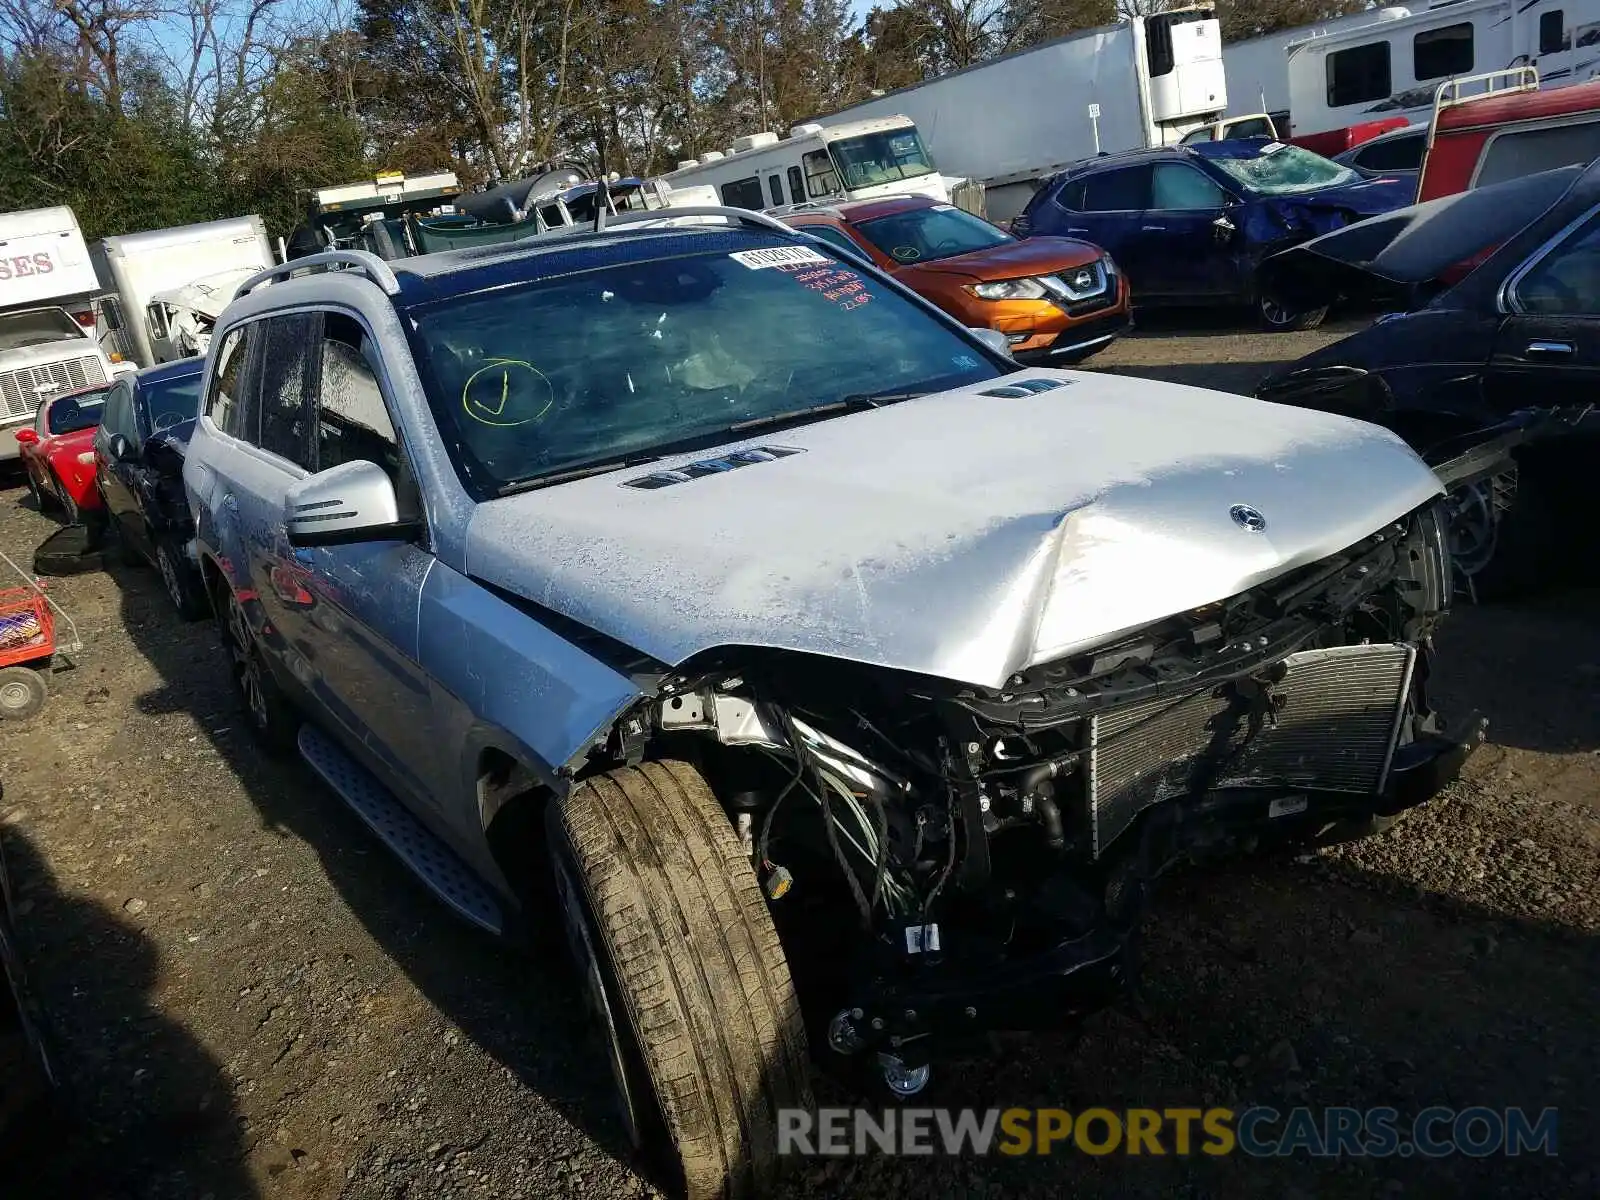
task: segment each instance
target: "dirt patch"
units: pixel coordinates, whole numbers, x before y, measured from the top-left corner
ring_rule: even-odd
[[[78,1116],[23,1178],[36,1196],[150,1198],[651,1195],[622,1152],[603,1056],[588,1036],[582,1000],[555,953],[517,956],[454,921],[298,763],[263,759],[235,715],[213,629],[176,621],[153,573],[114,568],[57,582],[87,642],[76,669],[56,675],[44,716],[0,733],[4,836],[23,902],[22,940],[54,1024]],[[1384,836],[1301,860],[1280,858],[1180,874],[1162,894],[1150,927],[1142,1008],[1098,1016],[1079,1034],[999,1039],[994,1051],[943,1066],[929,1104],[1086,1107],[1333,1104],[1560,1107],[1560,1158],[1306,1161],[1061,1155],[1051,1160],[837,1160],[803,1169],[793,1195],[1395,1196],[1593,1194],[1600,1172],[1594,1079],[1600,1076],[1600,1036],[1594,1014],[1600,952],[1600,594],[1581,592],[1529,606],[1458,611],[1443,636],[1440,707],[1488,714],[1492,737],[1461,784]],[[1266,370],[1340,334],[1257,335],[1220,328],[1192,338],[1156,327],[1095,359],[1096,367],[1247,391]],[[13,489],[0,493],[0,550],[24,555],[55,526]]]

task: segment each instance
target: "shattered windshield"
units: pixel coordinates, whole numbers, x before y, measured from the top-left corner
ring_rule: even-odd
[[[866,188],[932,173],[935,169],[915,127],[909,127],[830,141],[829,149],[843,176],[847,189]]]
[[[484,496],[576,469],[642,456],[734,442],[754,435],[747,427],[795,424],[854,408],[998,377],[999,367],[951,328],[820,248],[784,245],[629,263],[442,300],[411,310],[413,346],[442,429],[468,485]]]
[[[1297,146],[1271,142],[1254,157],[1209,157],[1209,161],[1253,193],[1271,196],[1295,194],[1354,183],[1360,179],[1358,172]]]

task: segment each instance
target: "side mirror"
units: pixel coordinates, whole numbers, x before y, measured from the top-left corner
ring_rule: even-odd
[[[1007,336],[1003,332],[990,328],[967,327],[971,335],[990,349],[1008,359],[1012,357]]]
[[[118,461],[127,461],[132,458],[132,447],[125,435],[119,433],[111,435],[108,445],[108,449],[112,458]]]
[[[374,462],[362,460],[344,463],[295,482],[289,489],[285,501],[285,519],[289,544],[299,547],[314,547],[411,538],[417,531],[417,522],[401,519],[396,491],[388,474]]]
[[[40,440],[39,436],[35,430],[31,428],[26,427],[16,430],[14,433],[15,440],[22,445],[30,445],[37,444]]]
[[[1237,230],[1236,225],[1226,214],[1216,218],[1211,224],[1217,241],[1226,242],[1232,239]]]

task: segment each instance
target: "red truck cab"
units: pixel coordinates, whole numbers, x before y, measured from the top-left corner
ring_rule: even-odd
[[[1424,159],[1418,195],[1420,202],[1567,165],[1586,164],[1600,156],[1600,79],[1553,90],[1538,90],[1536,74],[1530,84],[1456,100],[1443,88],[1435,109],[1430,145]]]

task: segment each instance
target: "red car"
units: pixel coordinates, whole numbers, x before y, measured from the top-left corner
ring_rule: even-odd
[[[20,458],[26,472],[28,485],[37,505],[42,509],[57,503],[64,511],[68,524],[79,524],[81,511],[97,509],[102,505],[96,485],[94,434],[99,424],[108,383],[59,395],[39,404],[34,425],[16,430],[14,436],[20,444]]]

